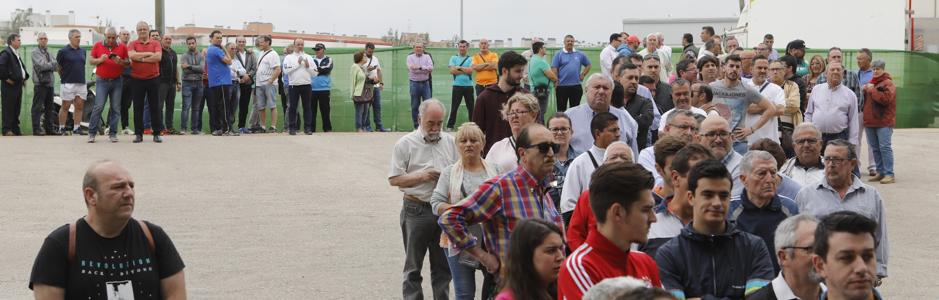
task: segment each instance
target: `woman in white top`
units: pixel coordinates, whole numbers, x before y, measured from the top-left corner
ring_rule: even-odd
[[[540,113],[540,107],[537,99],[534,95],[526,93],[517,93],[508,99],[502,110],[503,117],[509,124],[513,135],[493,144],[486,156],[486,161],[494,165],[498,166],[502,173],[508,172],[517,168],[518,164],[518,157],[515,140],[522,128],[534,123]]]

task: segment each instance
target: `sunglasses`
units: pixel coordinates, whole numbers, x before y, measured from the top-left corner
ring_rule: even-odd
[[[558,153],[560,149],[561,145],[556,143],[550,142],[545,142],[537,144],[531,145],[525,147],[526,149],[535,148],[537,147],[540,153],[543,154],[547,154],[547,153],[549,149],[553,151],[554,153]]]

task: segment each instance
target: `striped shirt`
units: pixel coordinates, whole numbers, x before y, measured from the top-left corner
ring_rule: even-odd
[[[507,255],[510,234],[518,222],[524,219],[539,218],[553,222],[563,229],[562,220],[550,197],[546,195],[547,189],[546,180],[538,181],[520,165],[515,170],[487,180],[469,197],[457,203],[443,213],[438,221],[442,229],[449,237],[456,250],[468,249],[478,245],[477,237],[470,235],[467,230],[468,226],[483,223],[484,243],[489,253],[496,255],[503,264]]]
[[[573,251],[561,267],[557,280],[558,292],[558,299],[575,300],[580,300],[589,289],[605,279],[627,276],[644,281],[647,287],[661,288],[662,285],[658,268],[656,262],[647,254],[635,251],[624,251],[618,247],[610,240],[601,234],[595,229],[591,229],[587,236],[586,242]]]

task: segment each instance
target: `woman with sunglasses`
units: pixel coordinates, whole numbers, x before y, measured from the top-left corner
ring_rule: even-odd
[[[564,243],[560,229],[556,224],[540,219],[534,218],[520,221],[511,234],[505,268],[505,275],[501,292],[496,296],[495,300],[511,300],[518,299],[543,300],[556,299],[556,292],[550,291],[549,287],[556,282],[561,265],[565,257]]]
[[[500,173],[498,167],[487,162],[480,157],[485,141],[485,136],[481,129],[472,121],[461,125],[456,133],[456,143],[460,158],[457,162],[443,169],[430,201],[434,215],[440,215],[455,203],[473,194],[485,180],[495,176]],[[481,263],[467,253],[455,249],[446,235],[442,234],[440,240],[440,246],[448,249],[448,262],[452,276],[456,300],[474,299],[476,284],[476,270],[482,270]],[[483,237],[481,224],[469,226],[469,230],[474,236]],[[491,295],[492,283],[486,281],[483,286],[483,295]]]
[[[516,140],[521,129],[537,121],[537,117],[540,113],[540,108],[537,98],[531,94],[525,93],[517,93],[508,99],[502,110],[503,118],[509,123],[512,135],[497,142],[492,146],[486,156],[486,161],[498,167],[504,173],[516,169],[519,159],[516,144]]]

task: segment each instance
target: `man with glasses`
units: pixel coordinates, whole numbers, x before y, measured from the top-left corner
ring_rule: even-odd
[[[48,38],[45,32],[40,32],[37,38],[38,46],[32,50],[31,56],[33,67],[33,72],[34,94],[31,112],[32,119],[33,134],[37,136],[42,136],[54,133],[53,121],[56,117],[56,112],[53,105],[54,89],[54,73],[57,67],[57,63],[50,54],[48,48]],[[113,122],[111,126],[118,126]]]
[[[141,20],[137,25],[138,40],[131,41],[128,46],[128,55],[131,61],[131,77],[133,81],[132,90],[133,90],[135,135],[134,143],[139,143],[143,141],[144,129],[144,113],[145,99],[149,99],[149,113],[152,124],[153,141],[157,143],[163,143],[159,133],[162,128],[161,101],[157,101],[158,95],[160,69],[159,64],[162,58],[162,48],[159,40],[152,40],[149,34],[149,25]]]
[[[829,142],[824,151],[824,179],[819,182],[805,186],[799,193],[796,198],[800,211],[814,215],[820,218],[837,211],[846,210],[856,212],[874,220],[878,225],[874,235],[876,242],[876,254],[877,264],[876,271],[878,280],[887,277],[887,263],[889,252],[889,242],[887,235],[885,213],[882,199],[878,191],[872,187],[865,184],[852,172],[858,166],[856,147],[851,143],[842,139],[837,139]]]
[[[784,107],[780,113],[779,110],[778,127],[780,138],[780,144],[788,157],[794,156],[792,134],[795,126],[803,122],[803,116],[801,108],[801,96],[799,87],[797,83],[788,79],[788,73],[786,63],[779,61],[770,61],[769,68],[769,81],[783,89]]]
[[[777,225],[774,235],[774,252],[773,257],[777,258],[781,269],[778,276],[767,285],[750,295],[747,299],[757,300],[819,299],[822,292],[820,276],[816,272],[813,266],[812,261],[814,255],[815,233],[819,221],[814,216],[807,214],[800,214],[786,218]]]
[[[581,193],[588,188],[590,182],[592,173],[596,170],[603,161],[606,149],[610,144],[620,139],[621,129],[619,126],[619,118],[608,112],[602,112],[595,115],[590,124],[590,130],[593,136],[594,144],[586,151],[578,156],[574,160],[568,168],[561,195],[561,200],[559,206],[564,218],[566,224],[568,223]]]
[[[803,123],[795,128],[791,138],[794,142],[794,152],[795,156],[787,160],[781,169],[781,173],[791,178],[803,186],[808,186],[817,183],[825,178],[824,168],[821,155],[821,148],[822,133],[811,123]]]
[[[121,116],[122,82],[121,75],[125,66],[129,65],[126,46],[117,42],[117,33],[114,27],[108,27],[105,32],[105,40],[95,44],[92,50],[89,63],[95,66],[96,78],[96,90],[89,133],[88,142],[94,142],[96,133],[98,133],[102,121],[100,117],[103,111],[106,102],[110,97],[110,110],[108,116],[109,140],[113,143],[118,141],[117,135],[119,131],[119,121]]]
[[[728,121],[722,117],[715,115],[709,116],[701,123],[699,133],[696,139],[696,143],[700,144],[710,150],[716,158],[723,163],[732,176],[733,183],[731,195],[735,195],[740,193],[743,186],[739,176],[739,167],[742,160],[742,155],[738,153],[731,148],[732,142],[730,128]]]
[[[698,123],[696,119],[697,114],[689,110],[681,109],[673,109],[668,115],[663,123],[663,128],[659,131],[661,136],[660,140],[666,137],[675,137],[686,143],[692,143],[698,131]],[[655,154],[655,145],[642,150],[638,155],[637,162],[651,172],[652,172],[656,181],[656,186],[661,186],[665,181],[663,177],[656,171],[657,158]]]
[[[520,130],[517,147],[520,161],[518,168],[502,175],[487,180],[469,197],[455,204],[441,214],[438,223],[457,250],[465,251],[481,262],[490,274],[498,274],[506,260],[509,247],[509,237],[516,224],[522,219],[539,218],[555,223],[559,227],[563,226],[562,219],[546,193],[548,175],[552,173],[556,154],[561,145],[554,143],[550,130],[539,124],[532,124]],[[478,238],[469,234],[468,230],[469,226],[485,222],[484,229],[483,243],[479,242]],[[491,295],[483,295],[485,300]]]
[[[730,204],[727,214],[728,220],[735,222],[740,230],[759,236],[763,241],[768,249],[774,249],[775,230],[780,223],[787,218],[799,213],[798,205],[791,199],[778,193],[779,181],[776,158],[768,152],[759,150],[751,150],[743,157],[740,168],[740,180],[743,184],[744,188],[741,194],[732,195]],[[770,255],[775,272],[779,272],[779,263],[774,255]]]

